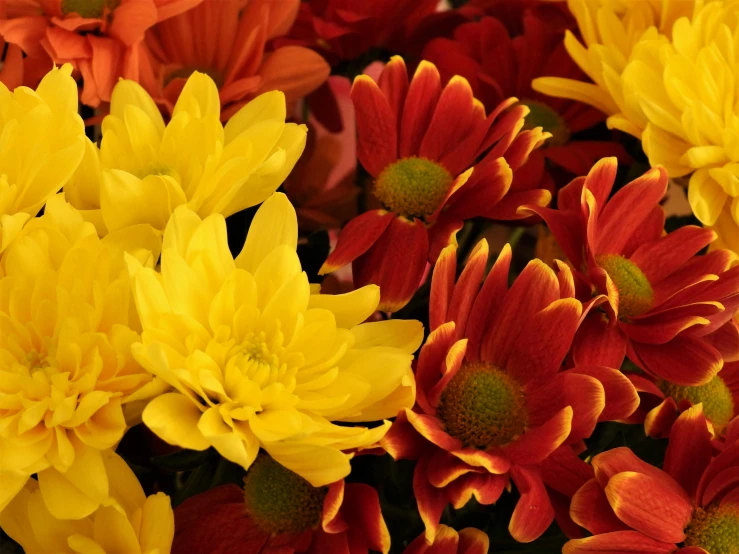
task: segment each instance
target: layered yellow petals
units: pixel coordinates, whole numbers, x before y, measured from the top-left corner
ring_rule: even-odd
[[[111,478],[111,490],[106,492],[105,505],[95,508],[91,514],[75,520],[58,519],[48,507],[48,500],[43,493],[51,494],[60,502],[73,502],[75,498],[68,495],[68,490],[62,485],[47,491],[40,482],[30,478],[20,492],[0,515],[0,525],[11,538],[20,544],[28,554],[64,553],[91,554],[166,554],[170,552],[174,534],[174,517],[169,498],[163,492],[146,497],[135,475],[121,458],[111,451],[99,453],[101,469]]]
[[[72,66],[67,64],[60,68],[55,68],[44,77],[35,91],[26,87],[17,87],[12,93],[0,82],[0,252],[6,249],[12,240],[20,231],[27,220],[38,213],[47,199],[56,193],[65,185],[76,170],[83,156],[85,135],[83,122],[77,112],[77,86],[71,76]]]
[[[0,259],[4,274],[0,282],[0,476],[0,510],[8,504],[32,474],[37,474],[41,495],[53,517],[77,519],[88,515],[108,499],[109,485],[100,453],[118,444],[127,427],[126,416],[136,419],[135,406],[162,388],[133,358],[130,347],[139,340],[140,325],[131,297],[129,276],[123,259],[123,250],[150,268],[158,255],[159,239],[150,227],[138,228],[122,237],[112,234],[101,241],[91,223],[85,222],[81,214],[58,195],[48,199],[43,216],[28,222]],[[135,407],[125,412],[124,406]]]
[[[364,322],[377,308],[380,293],[373,285],[346,295],[329,296],[313,293],[297,256],[297,218],[286,196],[274,193],[258,210],[241,253],[234,259],[228,249],[224,216],[212,215],[203,219],[188,206],[177,207],[164,232],[160,274],[128,257],[135,300],[143,324],[142,341],[132,347],[136,359],[151,372],[173,387],[174,391],[150,401],[143,414],[143,422],[167,442],[200,451],[212,446],[224,457],[248,469],[261,447],[271,456],[318,487],[338,480],[349,474],[349,451],[374,445],[386,432],[389,422],[372,428],[331,423],[376,421],[395,416],[400,408],[414,405],[415,385],[411,368],[412,354],[419,346],[424,332],[419,321]]]
[[[85,212],[86,217],[96,225],[101,233],[118,231],[139,224],[148,224],[159,230],[164,229],[171,215],[179,205],[186,205],[202,218],[214,213],[227,216],[262,202],[279,187],[292,169],[305,147],[306,126],[285,122],[286,108],[284,93],[277,91],[266,93],[251,101],[232,117],[225,126],[221,125],[217,86],[209,76],[194,71],[181,92],[170,122],[166,125],[155,103],[138,83],[122,80],[115,86],[111,101],[111,111],[102,124],[102,139],[99,151],[92,143],[88,143],[84,162],[69,186],[69,202]]]

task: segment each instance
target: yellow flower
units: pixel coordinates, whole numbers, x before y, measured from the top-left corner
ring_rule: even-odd
[[[111,450],[101,452],[102,464],[111,481],[110,495],[106,503],[87,517],[77,520],[62,520],[54,516],[45,505],[42,491],[35,479],[28,480],[24,487],[4,511],[0,512],[0,527],[29,554],[169,554],[174,536],[174,517],[169,497],[161,492],[147,497],[133,472],[121,458]]]
[[[421,322],[398,320],[363,323],[376,309],[380,297],[378,288],[372,285],[344,295],[313,294],[296,253],[298,231],[296,213],[286,197],[278,192],[259,208],[240,254],[234,260],[228,249],[224,217],[216,213],[203,220],[187,206],[178,207],[165,230],[160,274],[130,258],[134,295],[143,326],[142,343],[133,346],[134,355],[141,364],[177,390],[154,399],[143,411],[143,422],[166,442],[199,451],[212,446],[224,457],[248,469],[262,447],[275,459],[317,487],[339,480],[348,474],[350,455],[342,451],[372,446],[387,432],[388,421],[371,429],[360,426],[335,425],[331,422],[372,422],[395,416],[400,408],[414,405],[415,385],[411,367],[412,353],[419,347],[423,333]]]
[[[75,519],[87,516],[107,499],[109,487],[100,452],[115,446],[127,428],[123,405],[136,405],[158,390],[158,383],[131,357],[130,346],[139,340],[140,324],[131,298],[130,283],[123,257],[124,248],[150,267],[158,253],[159,239],[150,227],[129,229],[125,235],[112,234],[101,241],[90,224],[58,194],[47,201],[44,215],[29,222],[2,256],[5,274],[0,281],[0,510],[6,506],[32,474],[37,474],[42,497],[54,517]]]
[[[109,115],[103,120],[100,150],[91,143],[87,145],[85,161],[67,190],[70,201],[76,207],[87,212],[86,216],[102,231],[115,231],[136,224],[147,223],[162,231],[176,206],[185,204],[202,217],[217,213],[227,216],[260,203],[276,190],[292,169],[305,147],[306,126],[285,122],[286,110],[284,94],[278,91],[268,92],[251,101],[232,117],[224,127],[221,123],[218,90],[212,79],[203,73],[194,72],[187,81],[174,108],[171,120],[166,126],[157,106],[141,86],[132,81],[121,80],[113,91]]]
[[[77,85],[71,77],[72,65],[66,64],[61,68],[53,68],[41,81],[36,91],[25,87],[18,87],[12,93],[0,82],[0,252],[6,249],[11,240],[18,234],[27,220],[38,213],[46,200],[62,188],[79,165],[84,149],[84,124],[77,112]]]

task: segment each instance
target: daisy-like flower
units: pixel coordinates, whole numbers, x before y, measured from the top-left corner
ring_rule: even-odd
[[[385,67],[377,83],[365,74],[356,78],[351,93],[356,111],[358,134],[358,159],[374,180],[373,193],[386,208],[367,212],[349,222],[342,231],[336,247],[320,270],[326,274],[352,262],[355,285],[378,284],[382,292],[381,311],[396,311],[408,302],[419,285],[428,261],[434,261],[442,249],[451,243],[466,219],[477,217],[502,220],[522,219],[516,208],[530,202],[545,206],[551,199],[550,191],[539,188],[539,181],[514,181],[513,174],[527,159],[531,151],[550,136],[539,128],[521,131],[529,109],[508,98],[486,116],[485,108],[474,96],[469,84],[463,77],[455,77],[443,88],[437,67],[425,61],[420,64],[410,84],[404,61],[396,56]]]
[[[77,112],[77,87],[71,76],[72,67],[67,64],[48,73],[41,82],[36,91],[20,86],[11,92],[0,82],[0,132],[4,138],[0,150],[0,252],[5,250],[27,221],[38,213],[48,198],[58,192],[69,180],[82,160],[84,149],[84,125]]]
[[[0,483],[0,510],[8,504],[33,474],[37,475],[41,496],[49,512],[57,519],[77,519],[86,517],[108,500],[111,480],[106,475],[101,452],[118,444],[127,428],[126,415],[136,418],[136,411],[127,414],[123,411],[160,390],[156,382],[133,358],[130,346],[139,340],[140,324],[134,308],[122,249],[132,252],[150,267],[158,256],[159,239],[150,228],[133,229],[125,235],[113,234],[101,240],[92,226],[58,194],[46,203],[44,215],[29,222],[3,255],[4,276],[0,280]]]
[[[82,553],[99,554],[168,554],[172,545],[175,521],[169,497],[161,492],[147,497],[133,472],[122,458],[110,450],[102,453],[101,462],[111,481],[108,503],[83,519],[65,520],[58,519],[45,505],[43,491],[35,479],[31,479],[5,510],[0,512],[0,527],[28,553],[76,554]]]
[[[573,136],[606,118],[600,111],[579,102],[542,95],[531,88],[532,79],[545,73],[563,76],[578,76],[580,72],[565,50],[561,42],[563,31],[552,26],[551,21],[533,11],[523,18],[523,33],[512,38],[502,23],[495,18],[489,17],[457,27],[453,39],[439,38],[428,43],[423,52],[423,58],[437,65],[444,83],[458,74],[468,79],[476,98],[483,102],[487,110],[491,110],[510,97],[516,97],[530,110],[525,119],[525,128],[541,127],[552,136],[539,148],[532,152],[527,163],[514,179],[524,179],[543,173],[550,189],[567,184],[556,174],[544,167],[547,161],[575,176],[585,174],[599,158],[614,154],[626,160],[627,155],[621,146],[614,142],[579,140]],[[511,63],[500,63],[509,59]]]
[[[431,543],[427,541],[425,534],[420,535],[405,549],[404,554],[488,554],[489,548],[489,537],[483,532],[474,528],[466,528],[458,532],[445,525],[440,525]]]
[[[113,91],[110,114],[103,120],[100,152],[91,142],[81,169],[69,188],[70,200],[78,208],[86,211],[89,218],[104,232],[113,232],[139,224],[148,224],[162,231],[176,207],[185,204],[203,218],[214,212],[227,216],[260,203],[276,190],[294,166],[305,146],[306,126],[285,122],[286,110],[284,95],[279,90],[263,94],[246,105],[223,126],[220,120],[220,104],[217,87],[209,76],[195,71],[189,78],[176,104],[170,121],[166,126],[156,104],[140,85],[132,81],[121,81]]]
[[[390,537],[381,513],[378,494],[372,487],[359,483],[346,483],[342,480],[320,487],[315,487],[262,452],[245,476],[243,489],[236,485],[226,485],[217,487],[188,499],[175,510],[176,531],[172,554],[232,554],[236,552],[247,554],[367,554],[371,551],[387,554],[390,547]]]
[[[714,240],[715,232],[690,225],[663,236],[664,213],[659,203],[666,190],[668,177],[663,167],[654,168],[624,187],[609,199],[616,174],[617,164],[614,157],[598,161],[586,177],[576,179],[558,194],[558,210],[531,206],[531,211],[538,214],[545,220],[576,272],[580,298],[585,302],[595,293],[606,295],[607,301],[589,313],[573,345],[573,357],[576,364],[597,364],[618,368],[626,356],[646,372],[675,385],[686,386],[704,385],[713,379],[723,365],[722,346],[713,342],[724,323],[729,325],[739,302],[739,268],[730,268],[735,257],[728,251],[722,249],[701,257],[695,255]]]
[[[494,504],[512,479],[521,495],[508,528],[515,539],[527,543],[542,535],[555,515],[538,466],[561,445],[589,436],[608,402],[618,406],[611,414],[629,415],[636,407],[638,399],[629,382],[617,370],[595,367],[583,367],[563,372],[559,371],[582,315],[582,304],[574,298],[574,282],[567,266],[561,263],[559,275],[537,259],[529,263],[509,289],[507,284],[512,251],[506,245],[481,287],[480,282],[487,263],[487,245],[483,240],[472,253],[465,268],[455,285],[456,253],[452,245],[443,251],[434,271],[430,301],[430,334],[420,353],[416,369],[417,407],[402,411],[381,444],[396,459],[417,459],[413,481],[414,492],[429,542],[434,538],[442,512],[449,503],[460,509],[474,495],[481,504]]]
[[[681,415],[673,426],[663,468],[659,469],[641,460],[628,448],[622,447],[602,453],[593,458],[595,477],[583,486],[573,498],[571,512],[573,520],[591,532],[594,536],[568,542],[563,549],[564,554],[582,554],[594,552],[634,552],[660,554],[733,554],[739,544],[739,485],[736,478],[739,473],[739,443],[734,443],[713,459],[710,437],[700,405],[696,405]]]
[[[188,77],[196,70],[208,74],[218,85],[224,121],[231,117],[246,102],[264,92],[278,90],[284,93],[288,102],[297,100],[319,87],[329,75],[329,65],[319,54],[303,46],[289,45],[276,48],[268,47],[268,43],[286,33],[293,24],[300,4],[300,0],[204,0],[194,8],[153,26],[145,35],[148,54],[142,63],[149,64],[140,81],[158,103],[165,105],[171,111]]]
[[[416,389],[411,368],[412,354],[421,344],[423,332],[420,322],[397,320],[361,324],[378,308],[379,290],[374,285],[340,296],[313,294],[296,253],[297,237],[297,214],[282,193],[273,196],[259,208],[240,254],[234,261],[228,249],[224,217],[216,213],[203,221],[185,205],[177,209],[165,231],[160,274],[131,260],[134,294],[143,325],[142,342],[132,348],[137,361],[176,389],[153,400],[143,411],[143,422],[167,443],[202,451],[212,446],[225,458],[249,469],[261,447],[275,459],[317,487],[333,483],[349,474],[350,450],[373,446],[387,431],[389,421],[372,428],[335,424],[331,422],[373,422],[394,416],[400,408],[413,406]]]
[[[0,33],[8,43],[17,45],[32,58],[47,56],[55,63],[70,62],[82,76],[84,85],[80,96],[82,103],[94,107],[109,101],[114,87],[119,78],[138,80],[141,76],[142,43],[145,31],[154,24],[190,9],[203,0],[3,0],[3,18],[0,22]]]

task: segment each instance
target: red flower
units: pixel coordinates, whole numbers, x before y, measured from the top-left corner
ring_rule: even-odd
[[[520,132],[527,107],[514,105],[514,98],[504,102],[488,115],[463,77],[454,78],[442,89],[439,73],[432,64],[422,61],[409,85],[405,62],[395,56],[384,69],[377,83],[365,74],[356,78],[351,94],[356,110],[358,133],[358,159],[375,180],[373,193],[387,208],[367,212],[352,220],[342,231],[337,246],[321,269],[322,273],[331,272],[352,262],[356,286],[379,284],[382,294],[380,311],[396,311],[406,304],[418,287],[429,260],[434,261],[443,247],[452,242],[465,220],[475,217],[504,220],[524,218],[516,210],[523,204],[546,205],[550,199],[549,191],[538,188],[538,182],[512,183],[512,173],[525,162],[530,152],[548,136],[538,128]]]
[[[571,28],[576,25],[569,11],[567,2],[560,0],[470,0],[461,8],[472,13],[482,13],[494,17],[504,23],[511,35],[523,34],[523,24],[526,15],[532,12],[538,17],[546,20],[549,26],[558,29]]]
[[[458,533],[453,529],[444,525],[440,525],[431,543],[427,541],[425,535],[420,535],[405,549],[404,554],[487,554],[489,549],[489,537],[483,532],[474,528],[467,528],[462,530]]]
[[[308,482],[261,453],[246,476],[243,490],[236,485],[222,485],[190,498],[175,509],[175,535],[172,554],[366,554],[371,550],[388,554],[390,538],[381,513],[377,492],[368,485],[339,481],[326,487],[314,488]]]
[[[729,351],[736,353],[737,345],[727,345],[717,336],[725,332],[720,327],[730,322],[739,302],[739,267],[730,268],[734,256],[726,250],[717,250],[703,256],[695,256],[716,237],[711,230],[688,225],[663,236],[664,212],[658,204],[666,191],[668,176],[662,167],[654,168],[624,187],[609,199],[617,169],[615,157],[598,161],[586,177],[577,178],[559,192],[557,210],[533,206],[529,209],[545,220],[575,270],[579,298],[590,299],[593,292],[606,295],[607,301],[589,313],[574,342],[572,355],[575,365],[594,364],[618,368],[626,356],[640,368],[653,376],[681,386],[705,385],[716,375],[723,365],[723,354]]]
[[[521,175],[529,173],[538,174],[543,170],[546,160],[560,169],[547,173],[547,180],[562,186],[573,176],[585,174],[597,160],[605,156],[615,155],[626,161],[629,157],[617,142],[572,139],[572,135],[592,126],[606,118],[601,112],[583,103],[546,96],[534,91],[531,86],[532,79],[545,74],[571,77],[581,73],[563,46],[564,27],[554,25],[551,17],[537,16],[530,12],[523,20],[523,34],[512,39],[502,23],[491,17],[457,27],[453,39],[440,38],[431,41],[423,51],[423,58],[437,64],[444,83],[454,75],[462,75],[469,81],[475,96],[490,110],[509,97],[516,97],[532,111],[526,116],[526,128],[541,126],[553,136],[539,149],[533,152]]]
[[[562,550],[564,554],[640,552],[647,554],[732,554],[739,544],[739,443],[733,443],[713,459],[710,438],[700,404],[681,414],[673,427],[663,467],[658,469],[637,458],[628,448],[622,447],[600,454],[592,460],[595,476],[576,493],[572,501],[571,514],[573,520],[595,536],[569,541]]]
[[[141,75],[142,40],[147,29],[157,23],[190,9],[202,0],[3,0],[4,16],[0,23],[0,33],[8,43],[16,44],[33,60],[43,60],[49,57],[57,64],[69,62],[82,74],[84,84],[80,101],[95,108],[101,101],[108,102],[114,86],[121,77],[138,81]]]
[[[416,371],[417,407],[402,411],[381,444],[396,459],[418,459],[412,482],[420,513],[426,527],[426,539],[433,539],[443,510],[449,502],[459,509],[474,495],[481,504],[495,503],[511,478],[521,494],[508,528],[515,539],[526,543],[539,537],[553,521],[554,513],[539,466],[561,446],[589,436],[610,400],[627,416],[636,408],[637,396],[630,384],[618,371],[594,367],[559,371],[582,315],[582,304],[573,297],[574,287],[570,270],[562,263],[558,274],[537,259],[529,263],[509,289],[508,280],[511,250],[506,246],[480,288],[488,257],[486,241],[477,245],[455,285],[456,249],[451,245],[442,252],[433,275],[430,302],[430,334],[419,355]]]

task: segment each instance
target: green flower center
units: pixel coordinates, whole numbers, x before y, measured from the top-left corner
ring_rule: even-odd
[[[444,200],[453,182],[453,177],[444,167],[437,163],[423,158],[411,157],[399,160],[388,166],[381,172],[375,184],[374,194],[387,208],[404,216],[424,218],[434,213]]]
[[[596,257],[596,263],[606,271],[618,290],[619,296],[618,316],[631,317],[642,315],[651,309],[654,299],[654,292],[648,279],[637,265],[622,256],[615,254],[607,254]]]
[[[721,378],[719,374],[706,384],[698,386],[681,386],[665,381],[661,381],[658,386],[666,396],[670,396],[677,402],[688,400],[692,405],[703,403],[703,411],[706,417],[712,424],[717,434],[721,433],[734,416],[735,407],[730,389]]]
[[[546,146],[559,146],[567,143],[570,137],[570,132],[564,120],[557,112],[547,105],[534,100],[526,100],[521,103],[530,109],[530,113],[525,118],[523,129],[532,129],[536,127],[542,127],[545,132],[549,132],[552,136],[546,142]]]
[[[739,506],[729,504],[724,506],[712,506],[705,510],[699,508],[695,510],[692,519],[685,531],[687,536],[685,546],[697,546],[712,554],[739,554]]]
[[[493,366],[483,363],[465,363],[447,385],[443,391],[437,411],[437,415],[450,435],[459,439],[466,446],[480,449],[507,444],[524,432],[527,422],[524,393],[520,385],[506,373]]]
[[[318,526],[321,520],[324,499],[327,493],[327,487],[316,488],[300,476],[281,465],[266,454],[260,453],[244,479],[244,493],[246,512],[257,526],[265,532],[276,535],[286,533],[299,533]]]
[[[62,0],[61,9],[64,14],[76,13],[84,18],[101,18],[106,10],[113,11],[120,4],[120,0]]]

